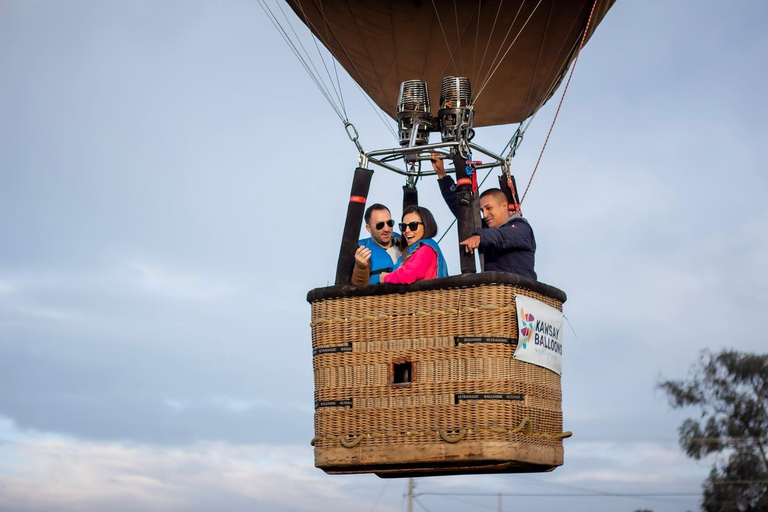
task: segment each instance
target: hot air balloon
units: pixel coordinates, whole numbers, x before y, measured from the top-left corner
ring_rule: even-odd
[[[499,184],[511,204],[520,203],[509,165],[516,148],[515,141],[506,155],[498,155],[475,143],[475,128],[528,121],[556,91],[579,52],[616,0],[494,0],[471,2],[436,0],[286,0],[293,11],[378,107],[397,122],[400,147],[365,152],[359,143],[356,128],[344,118],[345,128],[359,151],[342,238],[335,285],[309,291],[315,390],[315,465],[330,474],[375,473],[383,477],[550,471],[563,464],[563,439],[572,434],[564,431],[561,405],[562,307],[567,297],[561,290],[522,276],[500,272],[476,272],[475,257],[461,254],[461,275],[406,284],[350,285],[354,256],[372,176],[372,164],[405,175],[404,206],[417,203],[416,178],[432,173],[419,165],[435,151],[453,161],[461,201],[457,215],[459,236],[466,238],[480,223],[477,201],[477,170],[500,168]],[[440,99],[433,110],[431,99]]]

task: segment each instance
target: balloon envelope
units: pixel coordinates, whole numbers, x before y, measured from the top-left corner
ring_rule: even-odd
[[[553,93],[574,57],[595,0],[492,0],[479,2],[448,0],[287,0],[292,9],[377,105],[394,118],[399,84],[404,80],[419,79],[428,82],[434,115],[439,108],[440,86],[443,76],[465,76],[470,78],[475,98],[475,127],[520,122],[535,112]],[[588,35],[592,33],[616,0],[597,0]]]

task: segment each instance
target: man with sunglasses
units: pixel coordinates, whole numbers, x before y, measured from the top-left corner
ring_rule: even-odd
[[[375,203],[366,210],[364,218],[366,230],[371,234],[371,238],[361,239],[355,256],[356,262],[352,280],[352,284],[376,284],[380,282],[380,275],[384,272],[392,272],[396,262],[401,257],[401,252],[398,246],[399,235],[393,231],[395,223],[388,208],[381,204]],[[370,279],[368,271],[370,267]]]
[[[538,276],[534,270],[536,243],[533,231],[527,220],[523,218],[518,205],[510,205],[503,191],[497,188],[485,190],[480,196],[480,204],[483,215],[482,228],[477,230],[468,238],[460,243],[467,253],[473,253],[475,249],[481,249],[484,257],[484,271],[500,271],[513,273],[536,280]],[[438,176],[438,182],[444,199],[455,217],[458,207],[458,195],[456,186],[452,177],[447,176],[443,163],[438,154],[432,153],[433,168]]]

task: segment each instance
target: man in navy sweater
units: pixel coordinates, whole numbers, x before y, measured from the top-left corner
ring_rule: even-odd
[[[536,243],[533,231],[527,220],[516,210],[510,211],[508,202],[504,192],[497,188],[491,188],[482,193],[480,197],[480,204],[483,215],[483,228],[477,230],[468,238],[460,243],[469,254],[480,248],[484,256],[484,271],[500,271],[518,274],[536,280],[537,276],[534,270]],[[435,153],[432,159],[433,167],[438,176],[438,183],[444,199],[454,215],[456,215],[458,204],[457,188],[452,177],[446,175],[442,160]]]

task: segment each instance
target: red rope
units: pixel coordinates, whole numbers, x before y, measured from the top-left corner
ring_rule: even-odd
[[[533,172],[530,178],[520,202],[521,206],[524,200],[541,161],[546,147],[557,119],[577,63],[581,51],[585,43],[587,37],[588,31],[595,8],[599,0],[595,0],[592,7],[577,53],[562,95],[553,120]]]

